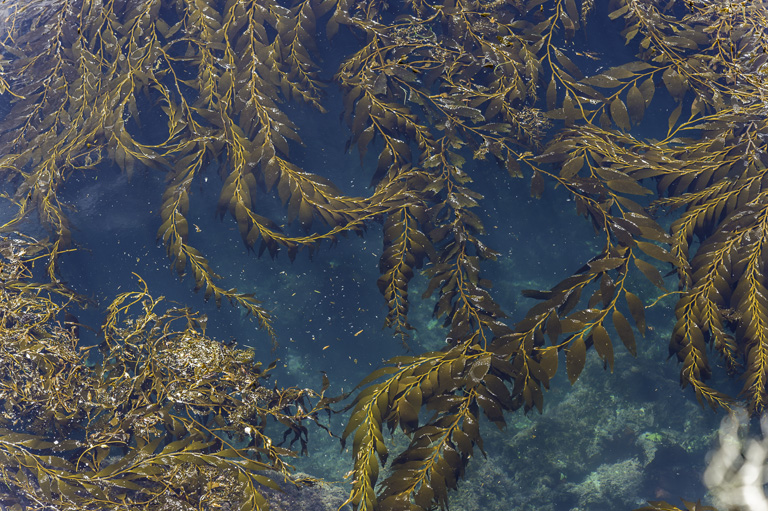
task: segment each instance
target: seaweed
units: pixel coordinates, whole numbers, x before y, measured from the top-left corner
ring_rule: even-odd
[[[139,278],[140,290],[121,294],[108,306],[99,347],[80,347],[77,334],[80,325],[71,311],[78,305],[69,289],[35,284],[29,269],[35,259],[51,257],[52,245],[28,239],[5,237],[0,242],[2,257],[2,355],[0,395],[4,404],[0,417],[0,457],[3,467],[0,494],[8,509],[41,509],[55,506],[64,509],[157,509],[233,505],[241,509],[264,509],[268,503],[260,488],[280,489],[279,481],[295,484],[312,484],[312,478],[289,479],[292,467],[285,459],[298,455],[281,443],[306,447],[306,422],[316,422],[327,401],[309,389],[266,387],[265,383],[274,364],[264,369],[254,358],[254,352],[218,342],[205,335],[207,318],[190,310],[169,306],[149,295],[146,283]],[[285,429],[284,442],[275,442],[264,431],[272,421]]]
[[[18,212],[1,230],[15,232],[34,211],[52,238],[45,252],[49,285],[62,289],[58,261],[72,245],[72,229],[59,191],[73,173],[94,173],[110,162],[129,174],[143,167],[167,175],[157,232],[175,272],[190,276],[205,298],[242,306],[274,338],[271,314],[253,294],[224,286],[208,258],[192,245],[189,216],[191,185],[214,186],[206,174],[218,170],[221,182],[216,214],[235,224],[248,250],[295,258],[301,249],[311,253],[379,223],[383,231],[378,287],[389,310],[384,323],[408,346],[410,284],[419,271],[429,281],[422,298],[434,302],[434,316],[448,329],[443,350],[392,358],[356,387],[342,441],[352,438],[352,488],[347,502],[361,510],[444,508],[476,449],[482,453],[481,419],[503,428],[506,412],[543,410],[544,392],[562,364],[571,383],[577,382],[591,347],[609,370],[615,370],[615,344],[637,354],[636,333],[644,336],[651,285],[658,300],[675,296],[675,324],[668,349],[681,363],[681,381],[705,407],[729,408],[736,399],[709,385],[714,351],[728,370],[746,380],[740,397],[756,415],[768,404],[768,304],[765,299],[766,148],[764,3],[610,1],[608,18],[627,47],[627,58],[577,51],[573,43],[597,14],[593,2],[571,0],[447,1],[409,0],[398,10],[379,0],[302,0],[286,6],[274,0],[126,0],[111,2],[79,1],[54,3],[34,1],[12,7],[2,38],[1,92],[12,96],[13,107],[0,125],[0,168]],[[172,471],[179,462],[231,471],[246,486],[263,467],[213,433],[225,427],[215,419],[240,410],[216,385],[230,385],[222,368],[194,375],[193,395],[177,395],[186,370],[165,359],[156,337],[195,340],[185,350],[205,349],[204,322],[185,309],[154,313],[158,303],[144,290],[119,296],[110,308],[104,331],[104,362],[98,376],[131,397],[114,406],[121,416],[108,427],[84,406],[65,412],[108,432],[102,447],[89,447],[79,463],[98,474],[113,447],[132,450]],[[539,302],[514,323],[506,317],[484,268],[501,255],[487,244],[478,181],[497,171],[538,198],[559,186],[596,232],[600,246],[570,276],[547,289],[523,292]],[[343,119],[362,162],[374,159],[369,196],[349,196],[324,175],[301,168],[289,154],[302,138],[285,105],[295,102],[324,113],[326,81],[317,47],[343,31],[360,44],[347,53],[332,78],[343,94]],[[303,392],[289,391],[267,398],[297,406],[291,413],[267,408],[303,445],[307,437],[295,418]],[[117,433],[136,406],[157,407],[161,400],[176,400],[150,421],[145,433]],[[383,429],[404,431],[411,443],[390,461]],[[49,499],[82,483],[36,473],[50,488],[37,498]],[[254,433],[254,453],[286,470],[262,433]],[[263,197],[279,198],[286,221],[263,214]],[[139,491],[118,467],[102,476],[129,491]],[[141,128],[153,122],[160,111],[166,124],[155,140]],[[648,124],[671,104],[659,133]],[[163,455],[160,423],[175,446]],[[122,327],[120,317],[138,306],[138,319]],[[15,479],[34,477],[28,463]],[[212,413],[208,423],[191,418]],[[259,432],[264,420],[247,428]],[[251,507],[265,505],[253,496]]]

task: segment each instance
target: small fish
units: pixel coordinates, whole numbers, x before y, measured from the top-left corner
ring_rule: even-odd
[[[588,52],[590,51],[584,52],[576,51],[575,53],[580,56],[589,58],[590,59],[598,61],[600,60],[600,55],[596,52]]]
[[[359,336],[364,330],[365,329],[361,329],[355,333],[354,336],[355,337]]]

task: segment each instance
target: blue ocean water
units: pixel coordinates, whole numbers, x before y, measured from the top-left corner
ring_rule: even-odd
[[[61,259],[62,275],[77,291],[93,298],[97,305],[83,312],[80,320],[95,327],[113,295],[138,287],[134,272],[149,282],[150,292],[209,315],[209,334],[220,340],[254,348],[262,362],[279,361],[272,381],[281,386],[319,387],[323,371],[330,376],[331,392],[347,392],[386,359],[405,353],[402,345],[383,324],[388,310],[376,287],[382,243],[381,225],[371,222],[363,236],[350,235],[311,254],[304,250],[291,262],[285,254],[259,257],[243,245],[234,220],[214,214],[222,182],[217,169],[211,166],[190,193],[191,243],[207,255],[226,285],[254,294],[273,315],[278,347],[238,308],[206,303],[191,291],[191,278],[181,279],[170,269],[164,246],[155,242],[165,174],[139,165],[130,177],[107,163],[95,172],[73,173],[60,197],[74,208],[70,214],[77,251]],[[637,359],[618,348],[614,372],[605,370],[595,352],[589,351],[586,371],[572,387],[561,371],[545,395],[544,413],[511,413],[504,431],[485,425],[486,456],[477,452],[452,499],[452,509],[460,511],[491,510],[590,511],[629,509],[649,500],[695,500],[707,492],[700,481],[707,453],[713,446],[722,415],[700,408],[689,389],[680,390],[677,362],[667,359],[667,343],[673,323],[672,301],[666,299],[648,310],[649,332],[638,344]],[[548,186],[541,200],[530,198],[530,173],[517,180],[495,165],[480,161],[467,164],[475,182],[474,189],[484,195],[479,213],[488,231],[483,241],[501,253],[498,260],[485,262],[482,270],[493,277],[496,297],[513,324],[535,302],[521,296],[522,289],[548,289],[578,269],[600,243],[588,221],[576,215],[575,206],[562,190]],[[332,179],[345,193],[366,195],[374,166],[373,149],[362,163],[357,152],[344,150],[350,131],[339,118],[342,96],[330,79],[339,63],[359,42],[344,32],[332,43],[320,38],[329,113],[324,115],[306,105],[289,104],[285,111],[298,121],[303,144],[292,146],[291,158],[299,167]],[[586,52],[599,53],[593,71],[624,61],[630,53],[605,11],[597,11],[586,35],[579,35],[573,43]],[[319,429],[310,435],[310,456],[295,463],[300,470],[338,482],[351,467],[350,449],[339,452],[338,442]],[[416,328],[408,346],[415,353],[444,347],[446,330],[432,315],[433,301],[418,299],[426,286],[426,278],[418,275],[413,282],[411,321]],[[645,137],[667,129],[663,103],[656,115],[649,113],[637,133]],[[264,194],[260,207],[276,219],[284,214],[277,198]],[[84,343],[96,343],[96,333],[83,331]],[[403,435],[393,435],[393,446],[406,446]],[[343,427],[344,415],[332,418],[337,432]],[[651,302],[657,292],[648,285],[644,299]],[[37,234],[32,218],[27,228]],[[714,378],[726,380],[721,370]]]
[[[385,359],[405,353],[401,344],[382,324],[387,310],[375,286],[382,235],[374,224],[362,238],[350,237],[311,255],[301,252],[293,263],[284,256],[258,258],[244,247],[233,222],[213,215],[218,194],[218,177],[212,172],[213,187],[197,189],[190,200],[200,202],[191,220],[201,229],[194,241],[203,252],[211,255],[215,270],[241,291],[252,292],[274,313],[278,347],[273,352],[269,337],[236,307],[217,307],[192,293],[190,279],[180,280],[169,266],[164,248],[154,242],[163,176],[145,169],[129,178],[115,169],[103,169],[96,177],[77,177],[70,182],[74,212],[71,216],[79,251],[62,259],[62,270],[75,289],[94,298],[100,306],[84,311],[80,321],[97,326],[112,295],[138,287],[133,271],[148,281],[152,293],[208,314],[210,336],[254,348],[260,361],[280,360],[273,380],[277,385],[319,388],[322,370],[330,376],[333,392],[347,391]],[[549,509],[553,511],[629,509],[650,499],[705,495],[701,476],[722,415],[701,408],[690,393],[679,389],[677,362],[667,359],[671,301],[647,312],[652,331],[638,342],[638,359],[618,347],[614,373],[605,370],[595,352],[589,351],[586,371],[573,387],[561,372],[545,395],[544,413],[512,414],[504,431],[485,425],[487,457],[477,454],[453,498],[456,511]],[[502,253],[498,261],[486,263],[485,271],[495,276],[495,292],[510,317],[521,314],[534,302],[519,295],[522,289],[550,287],[568,275],[590,254],[595,242],[592,228],[558,190],[548,190],[541,199],[530,199],[527,180],[510,180],[500,169],[479,170],[487,180],[485,210],[490,245]],[[309,457],[294,461],[299,470],[340,482],[351,466],[349,448],[340,452],[338,442],[319,430],[311,432]],[[413,352],[442,348],[446,331],[432,317],[432,302],[416,299],[410,316],[416,329],[410,342]],[[356,156],[341,153],[327,157],[327,175],[344,184],[367,179]],[[300,132],[307,145],[324,143],[324,130]],[[424,277],[415,279],[413,296],[418,297],[426,284]],[[332,418],[338,434],[343,428],[343,416]],[[395,435],[395,445],[403,445],[403,437]]]

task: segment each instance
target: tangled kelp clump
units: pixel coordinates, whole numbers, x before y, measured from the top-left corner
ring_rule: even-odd
[[[0,415],[0,500],[6,509],[193,509],[263,509],[267,502],[260,488],[313,482],[307,478],[293,482],[286,458],[297,454],[269,438],[264,430],[272,421],[285,427],[284,441],[306,448],[306,422],[317,420],[324,401],[311,390],[270,388],[263,385],[272,367],[263,369],[252,352],[219,343],[205,335],[206,318],[187,309],[167,307],[147,293],[147,289],[119,295],[109,307],[97,358],[91,349],[78,346],[77,330],[81,327],[70,311],[78,298],[63,286],[34,283],[29,268],[33,261],[50,256],[50,245],[22,239],[0,239],[0,315],[0,399],[3,405]]]
[[[649,282],[677,299],[670,351],[681,361],[681,379],[704,405],[728,408],[732,398],[706,384],[712,370],[707,349],[715,351],[730,372],[745,375],[743,398],[755,414],[768,404],[768,304],[765,299],[766,177],[766,4],[753,1],[690,1],[612,0],[604,13],[591,0],[405,1],[400,11],[379,0],[299,0],[288,5],[272,0],[124,0],[111,2],[79,0],[68,2],[32,1],[11,5],[3,35],[2,89],[14,105],[0,126],[0,166],[19,212],[3,229],[14,230],[34,211],[52,236],[47,275],[57,283],[57,260],[71,243],[71,229],[59,191],[73,172],[91,174],[111,162],[130,173],[138,164],[167,174],[157,233],[178,275],[190,275],[206,298],[242,305],[272,335],[270,316],[253,295],[222,286],[209,261],[194,245],[189,225],[192,185],[212,186],[207,174],[217,169],[221,179],[217,213],[234,221],[247,247],[272,255],[312,251],[379,222],[384,226],[378,286],[389,308],[386,322],[404,342],[409,337],[409,284],[421,268],[429,281],[423,298],[434,299],[434,314],[448,330],[445,350],[392,359],[365,379],[357,391],[343,439],[352,439],[354,458],[350,503],[362,510],[428,509],[447,504],[447,490],[455,487],[468,460],[483,446],[479,425],[482,416],[502,428],[506,411],[542,409],[544,392],[562,362],[571,383],[579,379],[589,347],[613,370],[615,343],[637,352],[635,333],[645,334],[644,283]],[[570,276],[550,289],[525,292],[540,301],[517,324],[508,323],[480,266],[499,255],[485,243],[481,196],[473,183],[497,168],[507,171],[512,187],[530,177],[530,193],[537,198],[553,185],[560,187],[599,234],[602,246]],[[343,117],[350,129],[349,144],[367,161],[375,155],[368,197],[347,196],[318,169],[303,170],[290,157],[290,148],[302,140],[284,105],[296,101],[324,112],[324,74],[331,74],[343,93]],[[322,68],[316,45],[342,31],[358,42],[333,71]],[[599,21],[627,44],[627,55],[596,55],[584,28]],[[156,371],[176,374],[150,336],[161,327],[148,326],[147,339],[120,347],[127,358],[151,357]],[[412,442],[388,464],[388,476],[379,483],[379,469],[389,461],[383,429],[403,429]],[[145,312],[162,325],[187,321],[189,331],[201,329],[186,312],[154,317],[150,305]],[[260,208],[269,195],[282,200],[285,218],[268,218]],[[185,402],[176,387],[159,386],[153,392]],[[111,312],[112,318],[134,299],[123,294]],[[666,269],[677,275],[679,289],[669,292]],[[673,213],[670,229],[662,228],[657,218],[668,211]],[[108,321],[107,341],[122,330]],[[122,386],[121,371],[103,373]],[[96,447],[84,459],[98,462]],[[662,124],[650,124],[667,108]],[[165,426],[176,433],[178,417]]]

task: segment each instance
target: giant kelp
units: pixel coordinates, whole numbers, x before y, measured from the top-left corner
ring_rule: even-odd
[[[37,260],[50,257],[51,245],[28,239],[5,237],[0,242],[1,363],[0,459],[2,466],[1,500],[8,509],[191,509],[237,506],[241,509],[263,509],[267,501],[258,488],[279,488],[292,469],[285,459],[297,454],[268,437],[264,429],[273,421],[285,426],[284,441],[306,447],[307,421],[316,421],[322,402],[312,390],[270,388],[264,385],[272,366],[265,369],[254,360],[254,352],[221,343],[206,336],[206,317],[189,310],[171,307],[150,296],[143,280],[139,291],[120,294],[108,307],[97,358],[91,352],[97,348],[79,346],[76,332],[81,326],[72,313],[77,296],[62,286],[32,282],[31,265]]]
[[[612,0],[607,18],[632,57],[576,49],[596,16],[594,2],[584,0],[405,1],[399,11],[378,0],[269,1],[141,0],[80,0],[13,4],[4,32],[2,88],[14,103],[1,127],[2,167],[19,212],[3,229],[12,230],[33,211],[52,235],[48,274],[54,284],[58,278],[56,262],[73,237],[59,190],[73,172],[93,173],[110,161],[129,173],[139,164],[167,175],[157,232],[177,273],[191,276],[206,298],[243,305],[271,335],[270,315],[252,295],[222,286],[208,259],[192,245],[189,219],[191,185],[212,186],[206,175],[213,169],[222,177],[216,213],[235,222],[245,244],[260,253],[297,255],[378,222],[384,226],[378,286],[389,308],[386,323],[407,343],[410,282],[420,269],[428,279],[424,299],[434,299],[434,314],[448,329],[445,350],[394,358],[364,380],[355,395],[343,440],[352,438],[354,457],[350,503],[361,509],[426,509],[447,504],[447,490],[455,487],[475,449],[482,451],[481,415],[502,428],[506,411],[542,409],[544,392],[562,360],[571,383],[579,378],[590,346],[612,370],[617,340],[635,354],[635,332],[645,333],[644,281],[677,300],[670,352],[681,361],[681,379],[704,405],[727,408],[732,398],[706,384],[711,372],[708,345],[731,372],[745,374],[743,397],[755,414],[766,408],[768,368],[764,259],[766,209],[763,185],[765,167],[765,6],[762,2]],[[485,243],[481,195],[472,184],[497,167],[506,171],[513,187],[530,178],[530,194],[539,198],[549,186],[560,186],[599,235],[599,249],[570,276],[549,289],[525,291],[540,302],[515,324],[507,321],[480,266],[499,255]],[[290,147],[302,140],[284,105],[293,101],[324,111],[324,71],[317,58],[316,41],[341,31],[359,42],[332,72],[343,94],[343,116],[362,161],[375,160],[368,197],[347,196],[318,169],[302,169],[290,157]],[[387,477],[378,484],[379,469],[388,459],[383,429],[403,429],[411,444],[390,463]],[[267,217],[259,206],[267,195],[276,195],[284,204],[285,220]],[[151,104],[164,113],[165,129],[159,134],[143,128],[154,119]],[[678,290],[670,290],[666,270],[677,275]],[[669,229],[659,224],[662,213],[672,213]],[[653,122],[669,106],[660,131]]]

